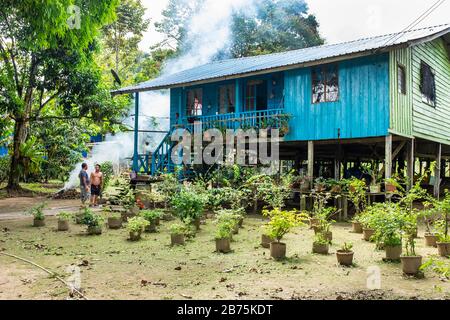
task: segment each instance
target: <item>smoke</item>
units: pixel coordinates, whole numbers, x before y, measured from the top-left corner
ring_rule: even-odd
[[[219,52],[231,43],[231,24],[233,12],[240,11],[252,12],[255,4],[258,0],[204,0],[200,10],[190,18],[187,31],[187,40],[190,45],[188,50],[179,57],[168,62],[164,67],[163,75],[171,74],[210,62]],[[95,164],[100,164],[107,161],[111,161],[116,169],[123,163],[130,163],[134,150],[134,132],[125,132],[114,135],[107,135],[104,142],[94,145],[88,158],[84,160],[89,166],[89,171],[93,169]],[[139,130],[169,130],[170,104],[170,97],[167,91],[140,93]],[[164,134],[139,133],[139,154],[155,149],[164,137]],[[78,175],[81,169],[81,161],[71,173],[69,180],[65,185],[65,189],[76,188],[79,184]],[[134,104],[130,109],[130,116],[124,120],[124,124],[134,127]],[[151,117],[155,117],[159,124],[155,126]],[[147,150],[146,141],[151,146]]]
[[[230,44],[232,39],[231,26],[232,17],[234,12],[245,10],[248,13],[253,11],[255,5],[259,0],[204,0],[200,10],[194,16],[189,19],[187,34],[187,42],[190,48],[180,58],[170,61],[165,68],[164,73],[170,74],[198,66],[210,62],[219,52]],[[179,0],[183,2],[189,0]]]

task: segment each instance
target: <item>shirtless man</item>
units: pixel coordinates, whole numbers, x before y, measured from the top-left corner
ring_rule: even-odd
[[[95,167],[95,171],[91,173],[91,178],[90,176],[91,184],[91,206],[98,206],[98,198],[100,197],[103,184],[103,175],[101,171],[100,170],[100,165],[97,164]]]

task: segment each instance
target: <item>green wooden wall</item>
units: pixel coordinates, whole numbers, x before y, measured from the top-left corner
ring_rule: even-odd
[[[412,50],[412,65],[413,87],[413,132],[414,136],[420,137],[443,143],[450,144],[450,64],[449,55],[443,39],[439,38],[437,40],[413,47]],[[420,90],[420,69],[421,61],[425,62],[431,66],[435,72],[437,100],[436,107],[433,107],[423,102]]]
[[[412,74],[411,69],[412,65],[411,52],[410,48],[393,50],[390,55],[390,95],[391,99],[390,100],[391,106],[390,111],[390,124],[391,132],[399,135],[412,136],[412,89]],[[400,92],[398,85],[398,65],[402,65],[406,71],[406,95]]]
[[[410,48],[395,50],[390,53],[390,74],[391,108],[390,127],[392,133],[401,135],[417,137],[450,145],[450,60],[444,39],[440,38],[433,41],[414,46]],[[437,102],[435,107],[423,102],[420,90],[420,71],[421,61],[423,61],[432,67],[435,72]],[[406,95],[399,92],[398,85],[398,64],[402,65],[406,68],[407,86],[407,91]]]

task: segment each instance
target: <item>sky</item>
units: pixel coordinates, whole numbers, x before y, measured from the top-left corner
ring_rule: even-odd
[[[334,43],[347,41],[365,37],[372,36],[401,31],[436,2],[436,0],[307,0],[311,13],[315,14],[320,24],[320,33],[325,38],[327,43]],[[153,23],[161,19],[161,12],[166,6],[169,0],[142,0],[142,2],[147,9],[147,18],[152,18],[152,24],[140,45],[141,50],[147,51],[150,46],[158,42],[162,39],[160,34],[154,30]],[[447,1],[416,27],[432,26],[441,24],[450,23],[450,0]],[[217,0],[220,1],[231,1],[229,0]]]

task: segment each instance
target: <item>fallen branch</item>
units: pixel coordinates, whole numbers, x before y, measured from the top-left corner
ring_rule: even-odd
[[[55,273],[31,261],[24,258],[19,257],[15,255],[10,254],[3,252],[0,251],[0,255],[2,255],[10,257],[30,264],[44,271],[64,284],[72,291],[79,295],[82,299],[87,300],[88,300],[79,290],[75,288],[68,284],[65,280],[60,277]]]

